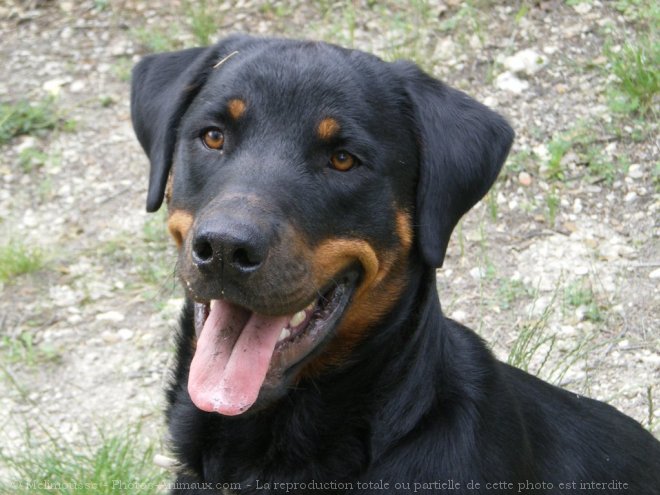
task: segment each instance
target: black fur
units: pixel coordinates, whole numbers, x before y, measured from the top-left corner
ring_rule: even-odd
[[[607,405],[563,390],[495,360],[481,339],[468,329],[442,315],[435,283],[435,268],[442,264],[449,237],[459,218],[483,196],[495,180],[510,147],[514,134],[504,119],[462,93],[435,80],[409,63],[388,64],[368,55],[323,44],[235,36],[208,48],[147,57],[133,72],[132,119],[140,141],[151,161],[148,211],[159,209],[172,162],[177,163],[173,202],[188,211],[201,212],[232,184],[249,184],[255,193],[266,196],[310,239],[356,235],[385,250],[392,244],[392,204],[414,213],[415,241],[407,260],[407,282],[401,296],[376,327],[364,328],[364,337],[347,358],[321,375],[305,376],[278,399],[253,412],[231,417],[197,410],[187,392],[188,370],[194,351],[193,304],[189,299],[182,315],[173,382],[168,392],[168,420],[174,453],[184,465],[173,491],[188,494],[238,491],[249,494],[284,493],[373,493],[540,494],[581,493],[652,495],[660,493],[660,443],[636,422]],[[263,112],[227,134],[235,137],[222,162],[204,162],[187,133],[202,116],[195,104],[199,98],[221,103],[238,91]],[[347,117],[344,141],[359,149],[366,163],[350,175],[316,181],[317,145],[305,134],[307,121],[329,109]],[[265,214],[274,226],[285,219],[278,212]],[[240,52],[217,70],[212,66],[234,51]]]

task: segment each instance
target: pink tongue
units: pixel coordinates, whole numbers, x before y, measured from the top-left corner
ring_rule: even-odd
[[[252,313],[222,300],[216,300],[211,303],[210,312],[199,337],[190,369],[188,384],[188,392],[194,404],[203,411],[220,413],[226,415],[237,415],[246,411],[256,400],[267,373],[272,355],[282,329],[286,327],[291,317],[270,317]]]

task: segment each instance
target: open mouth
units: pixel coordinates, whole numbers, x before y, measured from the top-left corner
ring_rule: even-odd
[[[189,374],[188,391],[195,405],[201,410],[229,415],[237,415],[243,413],[255,403],[262,389],[272,389],[282,384],[286,374],[308,360],[335,330],[349,302],[356,285],[357,277],[356,272],[349,272],[322,292],[320,296],[306,307],[289,315],[281,316],[268,316],[259,314],[221,299],[195,303],[195,328],[197,343]]]

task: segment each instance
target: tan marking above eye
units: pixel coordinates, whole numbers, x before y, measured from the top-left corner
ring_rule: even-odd
[[[217,150],[221,150],[224,144],[224,134],[220,129],[216,128],[208,128],[204,133],[202,137],[204,144],[210,149]]]
[[[339,171],[348,171],[356,165],[357,161],[354,156],[344,150],[340,150],[332,154],[330,161],[333,168]]]
[[[235,98],[236,99],[231,99],[228,103],[227,108],[230,115],[232,119],[237,120],[241,118],[245,112],[246,108],[246,104],[243,100]]]
[[[319,124],[317,128],[317,134],[320,139],[324,140],[328,140],[336,136],[340,129],[339,123],[334,118],[328,117],[322,120]]]

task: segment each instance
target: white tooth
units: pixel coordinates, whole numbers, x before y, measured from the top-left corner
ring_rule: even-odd
[[[309,304],[308,307],[305,308],[305,311],[312,311],[316,306],[317,302],[316,300]]]
[[[301,310],[295,314],[294,315],[291,319],[289,325],[292,329],[293,328],[301,324],[306,318],[306,314],[305,310]]]
[[[282,341],[289,337],[290,336],[290,332],[287,328],[283,328],[280,335],[278,339],[278,342]]]

